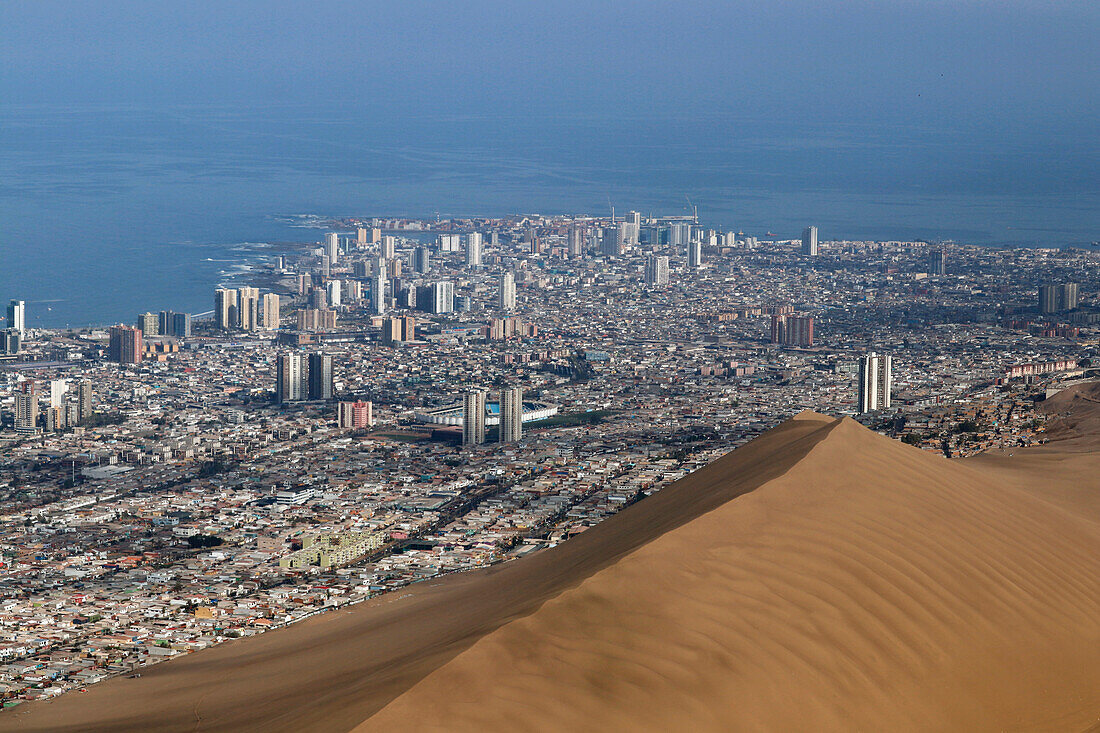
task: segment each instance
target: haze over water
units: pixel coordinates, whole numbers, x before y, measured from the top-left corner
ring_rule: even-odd
[[[0,39],[0,140],[0,299],[25,298],[32,327],[130,322],[144,310],[207,311],[215,285],[247,277],[246,266],[267,255],[258,242],[317,240],[318,230],[287,227],[288,214],[430,216],[608,211],[677,214],[696,203],[704,225],[793,238],[810,222],[828,239],[946,239],[983,244],[1085,246],[1100,238],[1100,138],[1096,121],[1098,53],[1091,39],[1100,15],[1093,3],[1067,3],[1052,11],[1036,3],[853,3],[827,13],[801,2],[766,10],[736,3],[639,4],[603,9],[563,1],[527,11],[492,2],[469,3],[459,12],[431,4],[296,7],[277,4],[198,5],[222,21],[211,26],[192,23],[185,12],[112,1],[64,13],[68,24],[45,23],[58,9],[6,8]]]

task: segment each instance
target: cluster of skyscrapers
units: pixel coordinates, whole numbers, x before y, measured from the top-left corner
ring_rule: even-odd
[[[141,330],[144,337],[157,336],[167,336],[179,338],[185,338],[190,337],[192,328],[191,315],[187,313],[180,313],[164,310],[155,315],[149,311],[138,316],[136,326]]]
[[[93,391],[91,382],[85,380],[78,382],[74,400],[67,379],[58,379],[49,381],[48,405],[45,411],[45,428],[47,432],[60,432],[66,428],[84,424],[91,418],[93,409]],[[32,435],[38,431],[40,412],[40,398],[45,395],[39,391],[39,384],[32,379],[22,382],[14,400],[14,411],[15,415],[14,428],[20,435]]]
[[[215,304],[214,314],[216,327],[225,330],[255,331],[259,329],[270,330],[278,329],[280,321],[279,296],[274,293],[264,294],[261,300],[259,289],[254,287],[244,287],[237,289],[218,288],[215,292]]]

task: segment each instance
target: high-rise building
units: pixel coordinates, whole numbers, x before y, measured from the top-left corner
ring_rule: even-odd
[[[417,247],[414,252],[414,269],[417,273],[424,274],[428,273],[430,269],[430,252],[427,246],[422,245]]]
[[[54,433],[63,431],[65,427],[65,412],[63,407],[59,406],[50,406],[45,411],[45,427],[47,432]]]
[[[620,225],[612,225],[604,227],[600,247],[600,251],[603,256],[611,257],[620,256],[624,253],[623,236],[623,232]]]
[[[340,280],[330,280],[325,284],[326,296],[329,305],[334,308],[339,307],[342,303],[342,289]]]
[[[379,253],[381,257],[387,260],[391,260],[395,258],[396,237],[388,235],[381,237],[380,248]]]
[[[157,317],[157,326],[159,335],[170,336],[174,336],[174,312],[167,310],[161,310]],[[139,327],[141,326],[139,317]]]
[[[809,316],[784,315],[772,315],[771,338],[772,343],[795,346],[810,347],[814,346],[814,318]]]
[[[686,246],[691,240],[691,224],[686,222],[672,222],[669,226],[669,246],[676,247]]]
[[[137,317],[136,327],[140,329],[144,337],[161,335],[158,315],[151,312],[146,312]]]
[[[92,384],[89,380],[83,380],[79,383],[78,390],[78,400],[77,419],[82,424],[89,420],[92,416],[93,412],[93,398],[94,394]]]
[[[1065,283],[1063,284],[1050,284],[1040,286],[1039,290],[1038,305],[1040,313],[1050,313],[1077,308],[1079,303],[1079,287],[1077,283]]]
[[[21,339],[19,331],[14,328],[0,329],[0,353],[8,355],[18,354],[21,349]]]
[[[819,251],[818,244],[818,227],[810,225],[803,230],[802,237],[802,246],[801,251],[804,256],[817,256]]]
[[[308,400],[331,400],[334,393],[333,378],[332,355],[319,352],[309,354],[308,361],[309,378],[308,385]]]
[[[1060,288],[1060,304],[1063,310],[1071,310],[1077,308],[1079,303],[1079,297],[1078,292],[1079,288],[1078,283],[1063,283]]]
[[[930,263],[929,270],[932,275],[941,276],[946,275],[946,251],[941,247],[931,251],[930,256]]]
[[[63,410],[64,416],[64,424],[70,427],[79,425],[79,406],[77,402],[73,401],[69,401],[65,403]]]
[[[141,363],[143,354],[143,342],[141,330],[133,327],[119,325],[111,327],[109,331],[110,335],[108,357],[110,361],[121,363]]]
[[[191,316],[189,313],[175,313],[173,316],[173,335],[178,338],[190,338],[192,329]]]
[[[363,248],[368,242],[368,232],[366,228],[362,227],[358,227],[356,234],[356,243],[358,248]]]
[[[310,308],[319,309],[324,309],[328,307],[327,290],[323,287],[315,287],[310,292],[308,300]]]
[[[328,257],[330,265],[334,265],[338,262],[339,254],[339,234],[335,232],[330,232],[325,234],[325,238],[323,255]]]
[[[702,263],[702,242],[694,241],[687,246],[687,263],[689,268],[696,269],[700,267]]]
[[[277,402],[284,403],[303,400],[307,398],[309,385],[308,372],[308,364],[304,354],[293,352],[281,354],[277,357],[276,396]]]
[[[450,313],[454,311],[454,306],[453,283],[449,281],[439,281],[431,284],[431,313],[436,314]]]
[[[514,272],[508,271],[502,275],[500,283],[499,300],[499,307],[503,310],[515,310],[516,306],[516,288]]]
[[[500,443],[519,441],[522,437],[522,389],[518,387],[502,388],[500,395],[499,438]]]
[[[322,278],[327,279],[331,276],[331,272],[333,261],[328,255],[322,255],[321,260],[321,272]]]
[[[39,410],[37,386],[33,380],[29,380],[22,383],[20,391],[15,394],[15,429],[18,434],[32,434],[37,431],[38,415]]]
[[[262,327],[267,330],[275,330],[279,328],[280,324],[280,298],[278,294],[272,293],[266,293],[262,299]]]
[[[645,283],[650,286],[655,287],[667,286],[669,282],[669,256],[660,256],[652,255],[647,258],[645,273]]]
[[[392,344],[415,340],[415,318],[411,316],[405,316],[401,317],[391,317],[384,319],[382,330],[382,339],[384,343]]]
[[[386,271],[384,266],[380,266],[372,273],[370,281],[371,291],[370,295],[371,313],[375,315],[383,315],[386,310]]]
[[[306,295],[313,289],[313,277],[311,273],[308,272],[298,273],[297,284],[297,290],[299,295]]]
[[[62,404],[65,395],[68,391],[68,381],[64,379],[49,380],[50,395],[49,396],[49,403],[51,407],[60,408]]]
[[[482,263],[482,234],[478,232],[471,232],[466,235],[465,266],[472,269],[481,267]]]
[[[336,311],[329,309],[322,309],[311,308],[296,311],[296,329],[302,331],[309,331],[335,329],[336,325],[337,317]]]
[[[463,445],[478,445],[485,442],[486,410],[486,392],[479,390],[472,390],[464,395],[463,404],[463,434],[462,441]]]
[[[232,289],[220,288],[215,291],[215,306],[214,313],[216,326],[223,330],[229,330],[237,325],[237,291]]]
[[[1043,285],[1039,287],[1038,306],[1040,313],[1053,313],[1059,311],[1059,286],[1055,285]]]
[[[26,310],[25,301],[13,299],[10,302],[7,309],[7,324],[8,328],[15,329],[18,333],[21,339],[25,338],[26,324]]]
[[[373,406],[371,401],[358,401],[351,402],[338,402],[338,426],[342,428],[359,429],[373,426]]]
[[[568,246],[569,256],[572,258],[582,257],[583,253],[584,234],[583,229],[575,225],[570,228],[568,236]]]
[[[866,413],[890,408],[891,404],[892,369],[892,357],[887,354],[879,354],[872,352],[861,358],[859,366],[858,409],[859,413]]]
[[[238,290],[238,319],[236,326],[245,331],[255,331],[258,325],[259,297],[259,289],[254,287],[243,287]]]

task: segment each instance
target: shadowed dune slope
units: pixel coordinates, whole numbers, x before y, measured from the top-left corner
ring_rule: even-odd
[[[1029,479],[1006,458],[995,464],[950,461],[872,433],[851,420],[833,420],[808,412],[559,547],[483,572],[455,576],[283,630],[161,664],[139,680],[117,680],[0,716],[0,730],[304,730],[330,731],[640,730],[1086,730],[1100,719],[1100,527],[1062,494],[1052,500],[1028,484],[1059,487],[1082,479],[1069,458],[1062,465],[1046,463]]]

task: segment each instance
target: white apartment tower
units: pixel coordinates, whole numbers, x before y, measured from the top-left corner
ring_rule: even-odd
[[[243,287],[238,290],[238,320],[237,324],[242,330],[249,331],[255,331],[258,324],[259,298],[259,289],[254,287]]]
[[[802,237],[802,247],[801,251],[804,256],[818,256],[818,228],[815,226],[808,226],[803,230]]]
[[[522,437],[522,390],[519,386],[501,389],[500,399],[499,442],[503,443],[510,442],[518,442]]]
[[[652,255],[647,258],[645,273],[645,283],[650,286],[659,287],[668,285],[669,281],[669,256],[660,256]]]
[[[482,245],[483,243],[482,234],[478,232],[472,232],[466,235],[465,263],[466,267],[471,269],[480,268],[482,264]]]
[[[339,234],[335,232],[325,233],[324,256],[328,256],[330,265],[338,263],[339,249]]]
[[[462,441],[463,445],[478,445],[485,442],[486,412],[486,393],[481,390],[472,390],[464,395],[463,404],[463,428]]]
[[[371,282],[371,313],[374,315],[383,315],[385,311],[386,268],[379,262],[371,276],[370,284]]]
[[[861,358],[859,368],[858,411],[860,414],[891,408],[892,365],[892,357],[887,354],[879,354],[872,352]]]
[[[280,302],[279,295],[274,293],[268,293],[263,296],[262,301],[262,328],[269,330],[274,330],[279,328],[280,322]]]
[[[503,273],[500,281],[499,304],[500,309],[505,310],[515,310],[516,306],[516,289],[514,273],[510,271]]]

